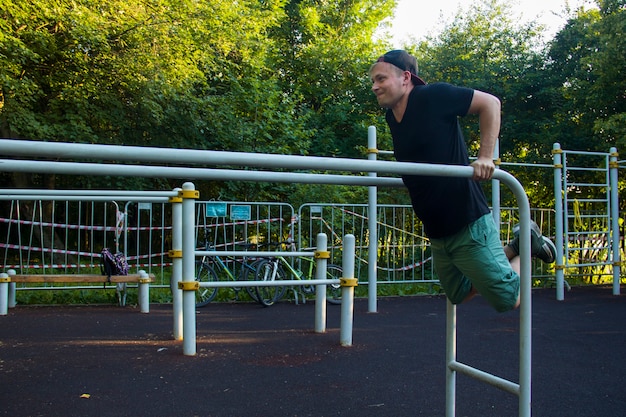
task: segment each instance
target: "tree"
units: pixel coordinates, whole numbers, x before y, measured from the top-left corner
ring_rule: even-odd
[[[554,112],[555,126],[559,141],[565,147],[580,150],[607,151],[610,146],[620,147],[626,144],[626,82],[622,73],[626,63],[626,42],[621,35],[626,28],[626,12],[624,0],[597,1],[598,9],[578,10],[576,16],[570,19],[564,29],[557,34],[550,47],[550,61],[549,72],[554,79],[558,80],[557,88],[562,98],[561,107]]]
[[[498,97],[502,103],[502,123],[500,135],[500,155],[504,161],[545,162],[550,156],[552,145],[543,140],[547,124],[545,109],[549,104],[550,97],[545,93],[542,73],[545,57],[542,51],[541,28],[533,23],[518,26],[508,4],[497,0],[485,0],[457,13],[452,22],[447,23],[438,35],[430,36],[414,48],[413,52],[418,59],[421,75],[429,82],[443,81],[488,92]],[[541,205],[552,191],[549,187],[551,183],[547,178],[552,172],[533,173],[521,171],[514,173],[529,191],[533,205]],[[479,145],[478,127],[476,117],[465,117],[461,121],[471,154],[475,155]],[[513,204],[512,196],[503,194],[504,204]]]
[[[250,116],[250,102],[281,105],[280,94],[267,82],[262,89],[260,81],[267,72],[267,28],[276,24],[281,15],[280,1],[242,2],[232,5],[217,1],[196,3],[164,0],[155,2],[109,0],[104,2],[89,0],[70,2],[37,0],[29,3],[8,1],[0,5],[0,49],[1,69],[0,134],[4,137],[28,139],[197,148],[217,148],[245,142],[236,140],[237,126],[256,123],[258,112]],[[291,120],[268,118],[273,130],[286,131],[280,124],[291,126]],[[24,186],[41,186],[35,176],[12,178]],[[228,119],[236,121],[222,132],[219,127]],[[119,180],[124,187],[138,185],[137,181]],[[259,97],[265,90],[274,100]],[[229,98],[243,96],[238,102]],[[104,182],[91,179],[92,184]]]
[[[351,157],[362,157],[358,149],[366,144],[367,127],[364,123],[364,114],[378,112],[368,87],[368,70],[373,58],[380,49],[373,40],[374,34],[380,22],[391,14],[396,1],[351,0],[335,1],[291,0],[285,5],[286,18],[272,37],[278,42],[280,53],[277,57],[276,63],[281,74],[282,89],[295,98],[299,117],[304,117],[311,135],[311,143],[300,153],[316,155]]]

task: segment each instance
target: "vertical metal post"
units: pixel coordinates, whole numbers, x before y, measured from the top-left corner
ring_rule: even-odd
[[[519,399],[519,417],[531,417],[531,361],[532,333],[531,264],[530,207],[525,191],[519,182],[507,182],[514,194],[519,204],[520,228],[519,242],[520,254],[520,330],[519,385],[456,361],[456,307],[447,300],[446,337],[446,417],[454,417],[455,410],[456,372],[461,372],[472,377],[518,395]]]
[[[178,287],[182,279],[182,265],[183,261],[182,256],[182,230],[183,226],[182,215],[182,197],[177,196],[169,199],[169,201],[172,205],[172,247],[169,255],[172,260],[172,267],[171,286],[173,306],[173,336],[174,340],[183,340],[183,319],[182,290]],[[180,194],[182,190],[178,188],[173,189]]]
[[[0,315],[8,315],[8,308],[9,288],[10,278],[7,273],[0,273]]]
[[[501,226],[501,206],[500,181],[495,178],[491,180],[492,190],[492,213],[498,232],[500,232]],[[493,159],[496,169],[500,169],[499,143],[499,139],[495,143]]]
[[[449,366],[451,363],[456,362],[456,348],[457,344],[456,339],[456,306],[449,301],[451,300],[446,300],[447,304],[446,317],[446,362],[448,366],[446,366],[446,417],[455,417],[456,387],[456,371]]]
[[[520,219],[520,305],[520,346],[519,369],[519,417],[531,417],[531,381],[532,345],[532,290],[531,267],[531,241],[530,218],[530,207],[525,193],[518,196]],[[524,192],[523,188],[518,183],[520,192]]]
[[[149,297],[150,279],[148,275],[144,269],[139,271],[140,278],[138,286],[140,313],[149,313],[150,304],[149,301]]]
[[[621,262],[621,257],[619,244],[620,240],[619,217],[618,176],[618,157],[617,148],[611,146],[610,151],[609,165],[610,193],[610,202],[612,233],[612,254],[613,276],[613,295],[620,295],[620,274],[621,270],[620,266]]]
[[[355,237],[351,234],[344,235],[342,263],[343,272],[342,283],[341,323],[340,330],[340,344],[343,346],[352,346],[352,340],[354,300],[354,288],[357,284],[354,274],[355,266]]]
[[[368,230],[369,236],[368,259],[368,312],[373,313],[377,312],[377,266],[378,248],[377,225],[377,186],[370,186],[368,189]],[[377,139],[375,126],[368,126],[368,160],[377,160]],[[368,176],[377,177],[377,172],[369,172]]]
[[[14,282],[10,282],[9,284],[8,297],[8,308],[14,308],[16,305],[16,283]],[[16,275],[16,271],[13,269],[9,269],[7,272],[9,276],[9,278],[12,278],[12,276]]]
[[[556,279],[556,299],[560,301],[564,301],[564,245],[568,242],[563,240],[564,232],[564,227],[563,223],[564,219],[563,204],[563,189],[562,174],[563,170],[562,157],[562,151],[559,143],[554,143],[553,148],[554,179],[555,211],[555,235],[556,257],[555,271]]]
[[[183,303],[183,354],[193,357],[196,353],[196,340],[195,293],[198,289],[198,283],[195,278],[195,235],[194,231],[195,223],[195,201],[198,197],[194,184],[190,182],[183,183],[181,194],[183,199],[182,206],[182,249],[183,253],[182,272],[182,281],[178,284],[183,291],[182,299]]]
[[[315,332],[320,333],[324,333],[326,330],[327,287],[324,283],[316,286],[315,317]],[[327,236],[323,233],[319,233],[317,236],[316,253],[322,254],[323,252],[324,256],[316,256],[316,275],[314,278],[319,280],[327,278],[327,258],[325,255],[327,252]]]

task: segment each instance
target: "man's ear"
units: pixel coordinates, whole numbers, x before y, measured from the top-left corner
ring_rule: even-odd
[[[404,77],[405,85],[408,85],[412,83],[412,77],[410,72],[408,71],[404,71],[403,73]]]

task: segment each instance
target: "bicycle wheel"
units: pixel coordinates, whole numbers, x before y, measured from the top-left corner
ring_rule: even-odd
[[[217,273],[207,264],[199,261],[196,266],[196,280],[199,282],[214,282],[218,281]],[[208,287],[200,287],[196,293],[196,307],[202,307],[208,304],[216,297],[218,289],[217,287],[210,288]]]
[[[267,259],[259,261],[256,265],[256,280],[261,281],[271,281],[282,280],[285,274],[275,260]],[[255,287],[258,302],[267,307],[271,306],[283,296],[286,290],[284,286],[263,286],[259,287]]]
[[[326,294],[327,292],[327,299],[328,303],[333,304],[341,304],[342,287],[338,284],[328,284]],[[330,263],[327,267],[327,279],[338,279],[342,278],[343,272],[341,267]]]
[[[257,260],[243,264],[240,276],[240,281],[250,281],[256,279],[256,275],[257,267],[260,262],[265,261],[265,259],[260,259],[262,260]],[[258,302],[258,297],[256,287],[246,286],[246,291],[252,300]]]

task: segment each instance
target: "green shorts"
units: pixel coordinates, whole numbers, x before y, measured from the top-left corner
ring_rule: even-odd
[[[519,293],[519,276],[512,268],[506,256],[491,214],[486,214],[453,236],[439,239],[431,239],[431,247],[435,271],[448,298],[454,304],[459,304],[466,298],[473,286],[497,311],[502,312],[514,309]]]

